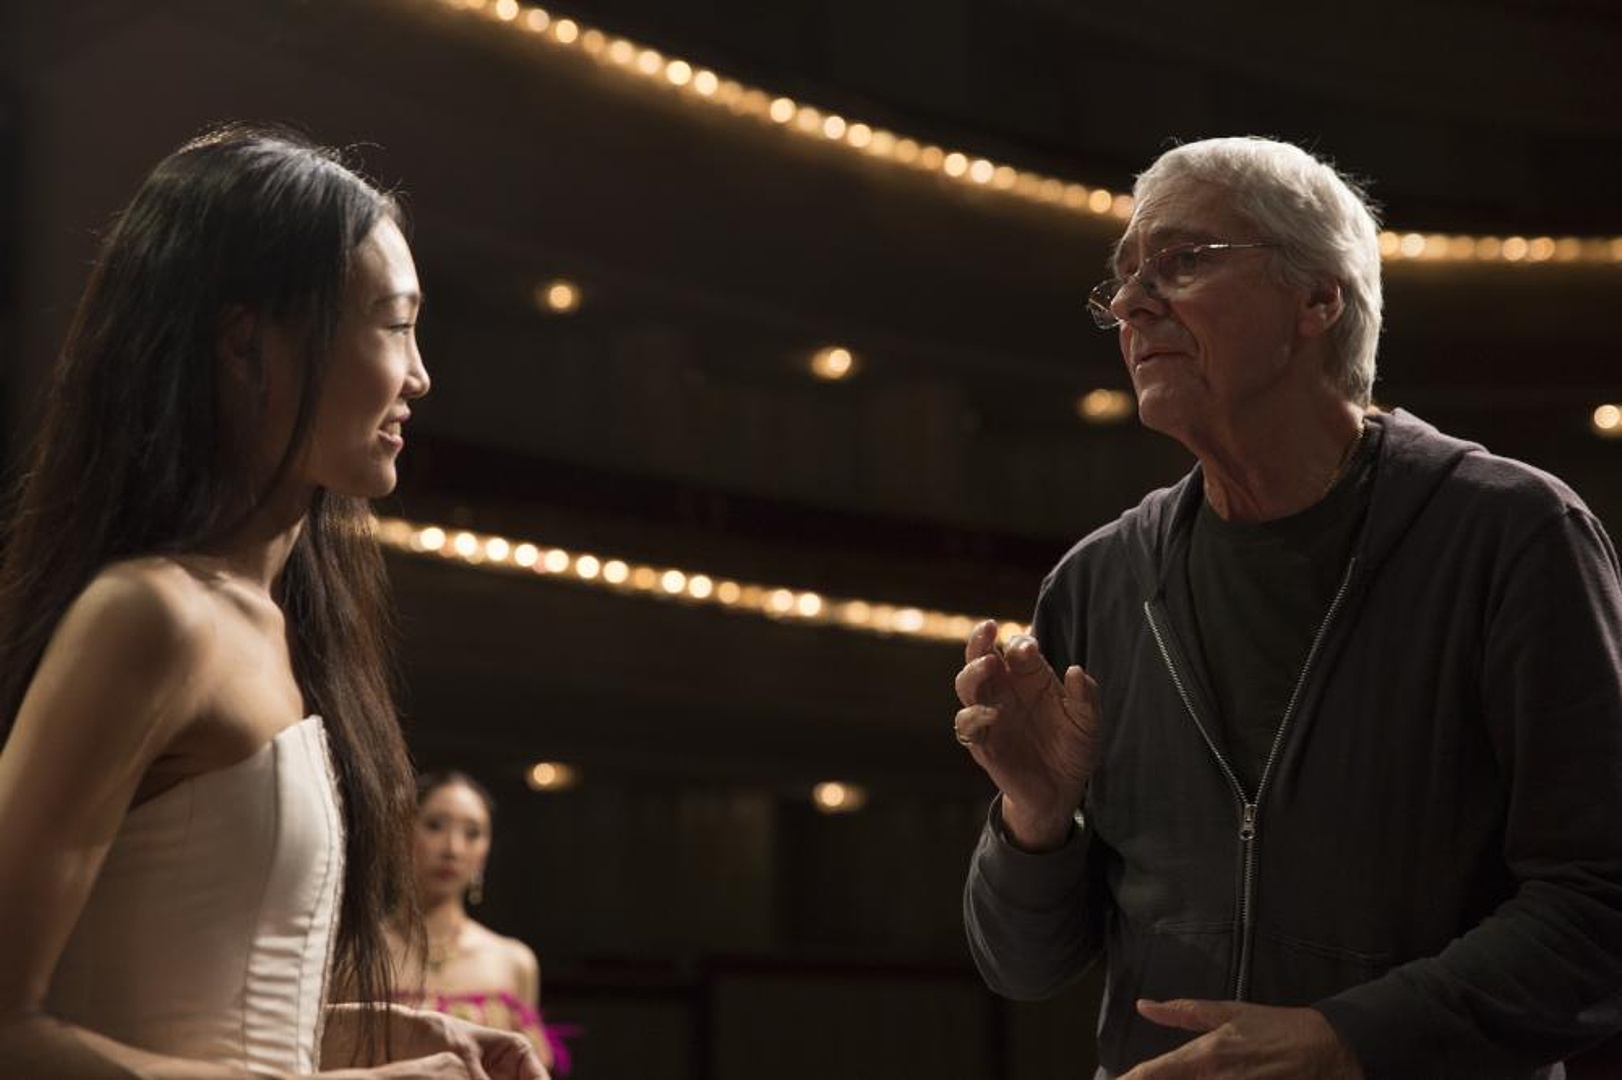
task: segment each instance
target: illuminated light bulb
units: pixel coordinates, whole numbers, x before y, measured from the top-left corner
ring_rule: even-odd
[[[538,287],[535,294],[537,305],[545,310],[557,314],[570,314],[580,306],[582,297],[580,287],[565,279],[556,279]]]
[[[824,381],[838,381],[848,377],[855,372],[856,361],[849,349],[841,346],[830,346],[819,350],[813,354],[809,368],[815,377]]]
[[[417,535],[417,541],[422,550],[436,552],[442,549],[446,541],[446,533],[437,526],[431,526],[421,530]]]
[[[876,156],[888,157],[898,153],[898,143],[893,133],[883,129],[878,129],[872,132],[872,138],[869,148],[870,152]]]
[[[758,89],[752,89],[744,90],[740,88],[731,106],[735,112],[760,117],[768,117],[771,99],[765,92]]]
[[[1622,408],[1614,404],[1603,404],[1594,410],[1592,417],[1592,426],[1594,431],[1603,437],[1612,438],[1622,438]]]
[[[897,161],[903,164],[910,165],[917,163],[919,159],[921,151],[920,145],[912,139],[902,137],[896,142],[894,148],[894,156]]]
[[[940,147],[932,145],[925,145],[918,151],[917,161],[919,166],[927,170],[933,171],[941,169],[945,160],[945,153]]]
[[[895,612],[893,624],[896,629],[904,633],[916,633],[922,628],[924,621],[923,612],[915,608],[902,608]]]
[[[1556,249],[1556,243],[1551,237],[1536,237],[1530,241],[1527,254],[1530,261],[1547,261],[1554,257]]]
[[[795,598],[793,593],[787,589],[780,588],[772,591],[767,598],[766,607],[773,612],[780,614],[787,614],[793,607]]]
[[[661,588],[668,594],[675,595],[682,593],[686,586],[686,575],[678,570],[673,569],[665,571],[661,576],[660,581]]]
[[[673,60],[665,68],[666,79],[674,86],[681,87],[690,83],[693,77],[693,70],[689,64],[681,60]]]
[[[615,559],[604,563],[602,574],[604,580],[611,584],[623,584],[628,580],[630,572],[629,566],[623,560]]]
[[[693,81],[693,88],[700,96],[709,97],[715,94],[719,86],[719,78],[714,72],[707,69],[701,69],[694,74]]]
[[[591,580],[597,577],[601,569],[601,563],[597,558],[589,554],[582,554],[575,560],[574,569],[577,576],[585,580]]]
[[[844,603],[842,611],[843,617],[846,622],[858,626],[865,625],[871,620],[871,610],[868,604],[860,600],[855,600]]]
[[[1406,259],[1414,259],[1421,255],[1425,247],[1425,239],[1423,235],[1416,233],[1407,233],[1402,236],[1399,245],[1399,254]]]
[[[539,549],[531,543],[521,543],[514,549],[513,560],[519,567],[530,568],[536,564],[539,558]]]
[[[843,138],[847,129],[847,123],[843,118],[837,115],[829,115],[822,121],[822,133],[825,138],[836,141]]]
[[[849,124],[846,134],[846,140],[850,146],[858,150],[867,148],[873,142],[873,130],[867,125],[860,122]]]
[[[975,620],[965,615],[957,615],[948,620],[949,624],[947,632],[953,639],[966,639],[977,624]]]
[[[506,561],[511,549],[508,541],[500,537],[492,537],[484,544],[484,554],[490,561],[501,562]]]
[[[637,56],[637,70],[645,76],[653,76],[659,73],[664,65],[663,57],[655,49],[644,49]]]
[[[1613,260],[1618,261],[1622,261],[1622,237],[1612,238],[1609,244],[1610,255]]]
[[[516,19],[519,13],[519,5],[516,0],[498,0],[495,7],[496,17],[505,22],[510,22]]]
[[[1044,201],[1059,202],[1065,198],[1065,185],[1056,178],[1044,178],[1040,185],[1040,196]]]
[[[1039,175],[1032,173],[1018,173],[1016,181],[1015,190],[1020,195],[1034,199],[1039,198],[1041,193],[1042,179]]]
[[[543,33],[550,24],[551,20],[549,13],[542,8],[533,8],[526,14],[525,25],[528,30],[535,33]]]
[[[716,100],[734,111],[741,107],[744,102],[754,100],[756,95],[765,100],[765,95],[757,90],[746,93],[742,85],[731,79],[724,79],[719,83],[716,94]],[[762,109],[763,114],[767,110]]]
[[[1448,243],[1448,257],[1457,260],[1465,260],[1474,259],[1476,252],[1476,243],[1474,237],[1461,235],[1451,238]]]
[[[795,103],[791,99],[784,97],[780,97],[772,101],[769,112],[770,119],[779,124],[787,124],[794,118],[796,111]]]
[[[562,573],[567,569],[571,561],[569,553],[562,549],[553,548],[546,552],[540,565],[542,570],[553,573]]]
[[[552,28],[554,38],[560,43],[566,45],[573,44],[578,38],[580,32],[578,24],[572,20],[565,18],[554,23]]]
[[[823,606],[823,600],[818,594],[811,592],[800,593],[795,602],[795,609],[800,616],[812,619],[821,613]]]
[[[878,604],[872,606],[868,622],[870,627],[878,631],[889,633],[896,610],[890,605]]]
[[[526,772],[526,783],[534,791],[551,791],[560,790],[574,786],[578,780],[578,773],[576,769],[563,763],[542,761],[534,764]]]
[[[1516,262],[1523,260],[1527,256],[1530,245],[1524,237],[1514,236],[1504,240],[1502,250],[1503,258],[1509,261]]]
[[[1422,253],[1422,257],[1428,260],[1438,260],[1447,258],[1450,243],[1449,238],[1444,235],[1436,234],[1430,234],[1425,237]]]
[[[992,186],[1000,190],[1008,191],[1015,188],[1019,179],[1018,171],[1009,166],[1003,165],[996,168],[992,178]]]
[[[1129,220],[1134,210],[1135,202],[1131,194],[1116,194],[1112,202],[1110,213],[1115,217],[1122,220]]]
[[[1556,242],[1555,249],[1555,260],[1565,262],[1574,261],[1580,258],[1582,254],[1582,242],[1574,237],[1563,237]]]
[[[1114,194],[1104,189],[1094,189],[1088,198],[1088,209],[1095,214],[1102,215],[1110,213],[1114,204]]]
[[[795,124],[802,131],[806,133],[814,133],[819,130],[822,118],[819,110],[812,106],[802,104],[796,112],[795,117]]]
[[[1484,260],[1495,260],[1500,256],[1502,249],[1502,242],[1498,237],[1486,236],[1478,239],[1476,247],[1477,258]]]
[[[456,554],[464,558],[469,558],[475,555],[479,549],[478,539],[472,533],[464,531],[456,534],[452,546]]]
[[[608,45],[607,54],[609,60],[618,66],[629,66],[635,58],[635,47],[633,43],[623,38],[616,38]]]
[[[583,51],[594,58],[601,56],[605,49],[608,41],[607,36],[602,32],[593,28],[584,31],[580,39],[580,45]]]
[[[969,165],[967,157],[960,152],[953,151],[945,156],[942,163],[943,170],[949,177],[961,177],[968,171]]]
[[[1400,253],[1401,245],[1401,237],[1393,232],[1386,231],[1380,233],[1378,237],[1379,248],[1381,256],[1388,259],[1394,258]]]
[[[987,159],[976,159],[969,165],[968,172],[969,179],[975,183],[984,185],[990,183],[996,172],[996,167]]]
[[[658,575],[651,567],[639,566],[632,571],[631,580],[632,587],[642,591],[650,591],[658,585]]]
[[[1023,624],[1010,621],[999,623],[998,634],[998,639],[1006,644],[1013,638],[1027,633],[1026,628]]]
[[[828,781],[816,784],[812,790],[812,800],[815,807],[823,813],[850,813],[859,809],[866,803],[866,792],[857,786],[834,781]]]
[[[710,578],[702,574],[696,574],[689,579],[687,585],[687,591],[694,599],[703,600],[709,598],[714,592],[714,584]]]
[[[730,606],[738,603],[741,597],[741,587],[734,581],[722,581],[716,587],[716,599],[723,604]]]
[[[1081,418],[1089,423],[1102,424],[1117,423],[1133,415],[1134,405],[1132,396],[1122,391],[1101,388],[1089,391],[1077,398],[1076,411]]]

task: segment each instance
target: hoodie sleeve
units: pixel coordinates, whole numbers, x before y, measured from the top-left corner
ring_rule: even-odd
[[[1496,910],[1434,957],[1415,961],[1316,1005],[1358,1055],[1367,1076],[1487,1077],[1556,1062],[1622,1029],[1622,590],[1616,553],[1598,522],[1579,505],[1569,507],[1537,530],[1500,572],[1485,631],[1482,704],[1490,738],[1510,793],[1502,854],[1516,889]]]
[[[971,953],[984,981],[995,992],[1016,1000],[1039,1000],[1053,996],[1088,967],[1100,950],[1100,906],[1092,899],[1096,885],[1087,855],[1091,835],[1079,821],[1060,849],[1034,854],[1013,846],[1001,826],[1001,795],[994,799],[971,862],[963,899],[965,928]],[[1050,665],[1059,673],[1082,656],[1076,614],[1081,606],[1073,576],[1064,574],[1068,559],[1043,584],[1032,629]]]

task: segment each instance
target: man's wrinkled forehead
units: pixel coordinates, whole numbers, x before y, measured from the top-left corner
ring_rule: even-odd
[[[1228,193],[1210,185],[1164,185],[1137,203],[1126,230],[1109,253],[1108,266],[1113,270],[1136,263],[1140,258],[1179,244],[1219,242],[1232,239],[1234,211]]]

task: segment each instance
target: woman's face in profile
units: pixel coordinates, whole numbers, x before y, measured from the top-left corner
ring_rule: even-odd
[[[414,866],[419,898],[427,904],[464,892],[476,876],[482,875],[490,846],[490,815],[481,797],[464,783],[452,782],[433,789],[419,806],[415,831]]]

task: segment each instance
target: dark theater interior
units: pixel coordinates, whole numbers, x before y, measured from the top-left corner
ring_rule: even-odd
[[[1074,542],[1188,470],[1182,446],[1140,426],[1114,335],[1094,328],[1084,302],[1126,220],[1134,175],[1173,143],[1217,134],[1267,134],[1305,145],[1366,182],[1383,213],[1386,298],[1375,399],[1565,479],[1614,535],[1622,528],[1622,83],[1622,8],[1607,0],[1380,0],[1354,7],[1272,3],[1103,5],[1051,0],[564,0],[540,8],[513,0],[6,0],[0,7],[0,388],[8,476],[37,416],[40,379],[60,344],[101,232],[155,161],[211,122],[282,121],[352,152],[368,175],[400,195],[425,297],[419,337],[434,388],[414,409],[397,492],[377,505],[397,611],[401,721],[418,764],[473,773],[495,794],[494,849],[478,919],[536,949],[547,1020],[569,1027],[574,1076],[590,1080],[794,1080],[813,1077],[1041,1080],[1092,1075],[1099,971],[1040,1004],[1005,1001],[983,985],[963,939],[962,882],[994,788],[951,737],[963,636],[982,617],[1023,627],[1043,576]]]

